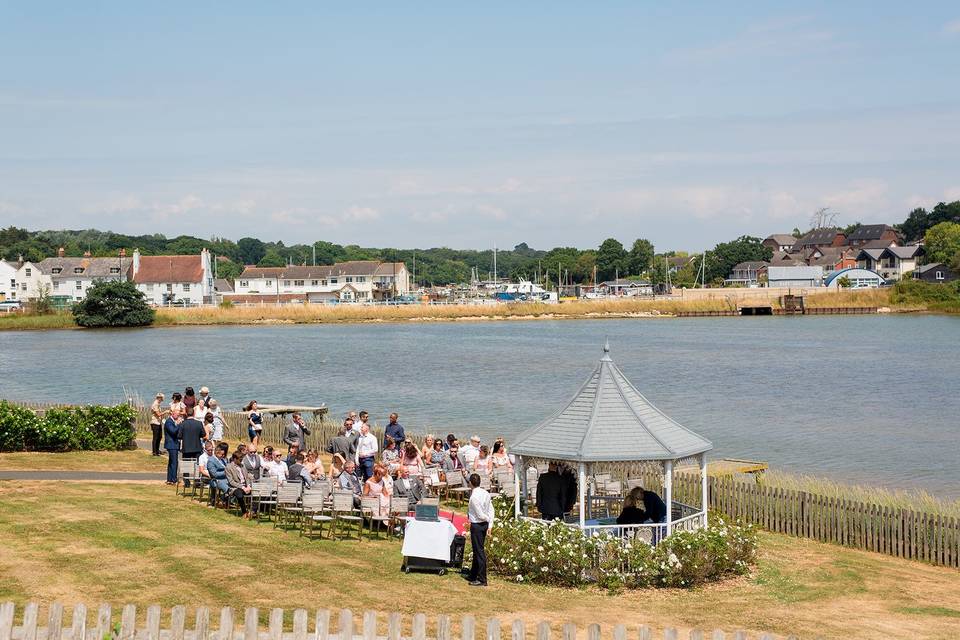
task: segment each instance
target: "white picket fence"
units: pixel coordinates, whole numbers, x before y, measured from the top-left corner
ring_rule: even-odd
[[[18,626],[14,602],[0,604],[0,640],[503,640],[505,633],[510,640],[550,640],[555,626],[544,620],[529,630],[523,620],[514,620],[505,631],[499,618],[490,618],[481,626],[472,614],[460,618],[459,634],[455,636],[452,616],[438,614],[428,636],[428,618],[423,614],[414,615],[408,628],[399,613],[388,613],[384,627],[380,615],[373,611],[363,612],[361,626],[356,626],[353,612],[345,609],[333,614],[328,610],[317,610],[311,624],[307,609],[295,609],[289,619],[293,625],[286,629],[284,609],[270,609],[266,630],[262,626],[258,608],[246,608],[241,622],[231,607],[221,608],[218,626],[213,627],[210,608],[198,607],[189,630],[186,606],[173,606],[166,619],[159,605],[147,607],[144,619],[139,619],[136,605],[124,605],[117,621],[110,604],[100,605],[90,626],[87,606],[79,604],[72,608],[72,622],[64,627],[66,611],[61,603],[52,603],[41,618],[41,607],[33,601],[21,608]],[[633,629],[619,623],[610,629],[612,640],[681,640],[681,635],[675,628],[665,628],[659,633],[644,624]],[[750,636],[744,631],[725,632],[719,629],[710,632],[694,629],[683,635],[691,640],[777,640],[776,636],[766,633]],[[559,640],[577,640],[579,630],[576,624],[562,624]],[[594,623],[586,626],[586,640],[603,640],[602,625]],[[333,630],[332,621],[336,617],[337,629]],[[796,636],[789,636],[786,640],[798,640]],[[161,627],[162,618],[169,622]]]

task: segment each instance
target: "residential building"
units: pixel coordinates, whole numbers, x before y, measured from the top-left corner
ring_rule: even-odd
[[[847,238],[847,245],[854,247],[861,247],[873,242],[880,242],[884,243],[888,246],[891,244],[896,245],[902,243],[902,238],[898,231],[889,225],[883,224],[873,224],[869,225],[861,225],[852,231]]]
[[[254,300],[251,296],[260,296],[263,302],[291,300],[314,302],[341,301],[363,301],[386,300],[409,293],[409,276],[404,263],[381,263],[374,261],[352,261],[322,266],[247,267],[234,284],[234,294],[227,299],[241,299],[246,302]]]
[[[780,252],[775,252],[770,261],[770,266],[806,266],[806,261],[804,257],[801,253]]]
[[[44,289],[55,301],[66,304],[83,300],[91,286],[102,281],[119,281],[128,277],[131,260],[125,256],[111,257],[91,257],[88,251],[83,257],[66,257],[61,247],[57,257],[46,258],[38,263],[24,262],[17,271],[17,282],[20,288],[19,297],[23,300],[36,299]]]
[[[794,242],[792,251],[800,251],[817,247],[837,247],[846,245],[846,237],[841,230],[834,228],[821,228],[810,231]]]
[[[768,287],[815,287],[822,286],[824,278],[823,268],[819,266],[771,266],[767,268]]]
[[[917,267],[913,272],[914,279],[922,280],[926,282],[937,283],[943,283],[957,280],[960,276],[947,265],[937,262]]]
[[[825,286],[831,288],[840,288],[842,282],[849,288],[853,289],[872,288],[877,288],[881,286],[885,283],[884,277],[875,271],[854,267],[836,271],[827,278],[824,283]]]
[[[809,266],[819,266],[823,267],[825,276],[833,272],[857,266],[857,262],[858,250],[851,247],[825,247],[823,248],[813,248],[808,254],[805,263]]]
[[[881,249],[862,249],[857,256],[858,267],[875,271],[880,274],[887,280],[900,280],[908,273],[916,269],[919,257],[923,255],[923,245],[908,245],[902,247],[894,246]]]
[[[653,287],[651,283],[647,281],[643,281],[624,279],[614,280],[601,282],[596,288],[598,293],[602,295],[623,296],[627,297],[646,296],[653,296]]]
[[[148,302],[154,306],[183,305],[193,305],[214,304],[214,281],[209,250],[204,249],[197,255],[177,255],[143,256],[135,248],[132,263],[132,280],[136,286],[145,296]]]
[[[668,270],[671,274],[675,274],[691,262],[695,258],[692,256],[671,256],[666,258]],[[662,262],[660,265],[662,269]]]
[[[726,280],[726,284],[755,285],[759,282],[759,276],[764,269],[769,266],[769,263],[764,261],[747,261],[739,263],[733,267],[730,277]]]
[[[797,240],[797,238],[790,234],[772,234],[763,240],[762,244],[765,246],[770,248],[774,253],[779,252],[790,252],[793,248]]]
[[[0,260],[0,301],[13,300],[18,299],[17,270],[19,266],[17,263]]]

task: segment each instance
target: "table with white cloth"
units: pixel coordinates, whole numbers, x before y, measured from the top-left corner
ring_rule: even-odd
[[[424,559],[445,564],[450,562],[450,556],[451,546],[458,531],[450,520],[441,519],[437,521],[408,520],[405,529],[402,550],[406,567],[420,559]]]

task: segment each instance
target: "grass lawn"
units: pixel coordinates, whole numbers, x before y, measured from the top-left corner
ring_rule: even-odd
[[[84,451],[60,453],[42,453],[38,452],[18,453],[0,453],[0,470],[14,470],[18,471],[35,470],[90,471],[144,472],[165,472],[167,461],[166,456],[153,457],[148,450],[137,449],[128,451],[110,452]]]
[[[470,588],[460,577],[399,573],[400,549],[398,541],[305,541],[295,533],[276,531],[269,523],[251,523],[173,495],[173,491],[164,485],[97,483],[29,483],[0,481],[0,600],[99,604],[104,601],[114,604],[235,606],[282,607],[374,609],[382,612],[472,614],[482,619],[496,615],[506,621],[520,616],[531,624],[546,619],[561,623],[602,623],[605,635],[616,624],[760,630],[811,637],[957,638],[960,634],[960,574],[956,571],[764,533],[760,565],[753,575],[694,591],[654,590],[611,595],[594,589],[574,590],[514,584],[493,578],[488,589]]]

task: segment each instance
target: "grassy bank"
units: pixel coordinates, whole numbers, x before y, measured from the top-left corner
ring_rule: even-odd
[[[128,603],[174,605],[285,607],[347,606],[413,613],[521,617],[530,623],[554,619],[557,633],[562,622],[602,623],[606,635],[613,624],[764,630],[803,637],[890,638],[952,638],[960,634],[960,585],[955,571],[774,535],[762,534],[760,564],[753,575],[694,591],[663,589],[612,595],[596,589],[575,590],[515,584],[493,578],[490,590],[473,589],[455,575],[400,574],[400,544],[395,541],[305,541],[294,533],[284,533],[174,496],[169,487],[96,483],[37,484],[0,482],[0,535],[6,542],[0,557],[0,600]],[[231,578],[214,578],[197,567],[214,567]],[[389,601],[368,598],[389,592]]]

